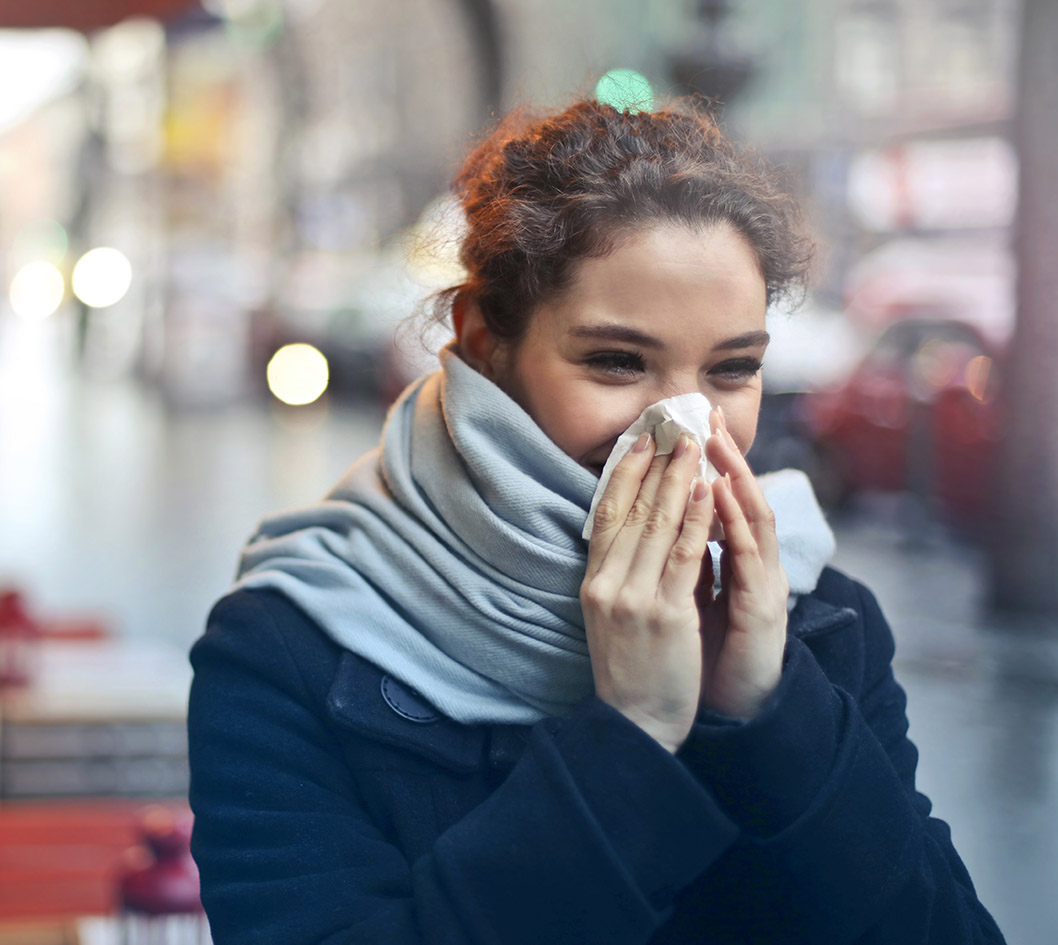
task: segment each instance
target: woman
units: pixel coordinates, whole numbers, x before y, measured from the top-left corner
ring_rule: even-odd
[[[704,118],[682,109],[630,114],[588,100],[542,120],[513,116],[471,154],[457,183],[469,227],[461,250],[468,280],[444,295],[457,335],[438,372],[412,386],[390,413],[380,449],[359,460],[323,503],[267,519],[244,552],[239,583],[216,607],[192,657],[196,672],[189,714],[196,855],[215,942],[414,943],[967,942],[1003,941],[927,799],[914,791],[915,749],[907,739],[903,694],[891,675],[892,637],[869,591],[825,565],[830,539],[812,498],[781,486],[770,501],[743,458],[755,436],[767,306],[802,283],[809,254],[789,201]],[[720,478],[702,477],[699,439],[684,434],[664,456],[641,434],[602,487],[589,542],[581,536],[601,471],[620,435],[654,402],[702,393],[714,408],[704,450]],[[707,551],[710,532],[723,539],[718,566]]]

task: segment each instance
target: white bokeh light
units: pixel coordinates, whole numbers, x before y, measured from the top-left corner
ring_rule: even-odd
[[[12,281],[10,289],[10,303],[16,314],[25,319],[38,320],[46,318],[54,313],[62,303],[65,292],[65,283],[62,274],[57,267],[47,261],[35,261],[26,265],[19,270]]]
[[[132,279],[132,267],[127,257],[117,249],[102,246],[85,253],[77,263],[72,274],[72,289],[77,298],[90,307],[101,308],[113,305],[124,297],[130,287]]]
[[[289,405],[298,406],[310,404],[319,398],[327,388],[329,381],[329,367],[325,356],[310,344],[296,343],[283,346],[273,356],[267,365],[266,374],[269,389],[279,400]]]

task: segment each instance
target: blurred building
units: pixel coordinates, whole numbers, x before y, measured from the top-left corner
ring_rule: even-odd
[[[733,108],[740,134],[786,163],[799,181],[827,250],[821,290],[834,305],[850,307],[853,315],[875,324],[901,303],[939,304],[945,300],[991,333],[1004,335],[1012,320],[1012,279],[1008,243],[1015,202],[1016,162],[1010,142],[1018,4],[1011,0],[821,0],[790,4],[773,1],[735,4],[733,16],[757,54],[759,66],[749,87]],[[890,298],[880,288],[892,285]]]
[[[518,102],[553,103],[592,91],[596,79],[610,67],[631,67],[651,78],[661,98],[681,89],[673,77],[674,56],[708,40],[705,12],[722,25],[724,48],[738,51],[751,66],[747,84],[722,112],[733,131],[787,165],[825,245],[820,297],[868,323],[886,320],[893,308],[937,296],[1002,329],[1010,317],[1007,234],[1014,203],[1015,161],[1008,141],[1014,49],[1014,0],[758,0],[592,0],[572,6],[557,0],[363,0],[204,0],[203,9],[171,24],[131,20],[82,40],[67,35],[66,78],[46,105],[0,129],[0,256],[9,283],[30,262],[42,228],[62,235],[44,254],[65,278],[61,317],[86,369],[104,375],[137,372],[177,404],[222,404],[263,386],[263,363],[280,342],[303,340],[331,343],[343,375],[362,373],[417,292],[392,275],[382,293],[375,291],[380,253],[391,271],[400,267],[389,244],[441,195],[469,141],[498,111]],[[74,263],[94,246],[120,249],[133,275],[123,294],[104,305],[81,301],[69,289]]]

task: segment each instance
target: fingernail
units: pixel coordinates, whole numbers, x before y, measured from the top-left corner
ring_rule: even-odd
[[[721,404],[716,407],[719,417],[721,423],[726,430],[726,419]]]
[[[702,477],[699,476],[695,478],[692,490],[692,501],[699,502],[703,501],[707,496],[709,492],[708,485]]]
[[[643,432],[635,442],[632,448],[632,452],[638,453],[644,451],[647,447],[650,441],[650,434]]]
[[[685,434],[681,434],[678,438],[673,450],[673,458],[675,459],[683,456],[687,451],[689,444],[689,439]]]

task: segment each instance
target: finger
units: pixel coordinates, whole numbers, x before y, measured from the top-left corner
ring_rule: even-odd
[[[726,478],[716,480],[713,484],[713,501],[724,530],[727,556],[724,565],[730,567],[732,576],[745,586],[765,578],[765,567],[758,543],[738,501],[732,493],[732,484]]]
[[[654,464],[656,444],[649,434],[644,433],[637,440],[630,451],[620,460],[614,469],[596,509],[588,552],[588,574],[593,573],[605,557],[614,539],[622,528]]]
[[[720,408],[716,408],[711,417],[713,432],[706,442],[707,455],[722,474],[729,472],[746,472],[752,474],[749,465],[731,434],[727,428]]]
[[[655,455],[620,530],[620,537],[627,542],[635,542],[641,530],[646,526],[657,499],[658,493],[667,471],[674,457],[672,453],[662,455]]]
[[[632,564],[642,532],[647,526],[654,508],[658,491],[666,470],[673,458],[669,453],[661,456],[654,456],[630,506],[625,505],[626,511],[623,519],[610,535],[601,551],[600,568],[603,560],[612,575],[618,575],[622,581]]]
[[[678,536],[686,506],[691,482],[698,465],[697,450],[688,450],[688,439],[683,437],[673,453],[655,457],[621,526],[609,541],[605,551],[605,563],[601,558],[591,575],[597,574],[605,564],[608,580],[615,580],[628,591],[654,599],[667,556]]]
[[[714,466],[727,480],[731,493],[740,506],[763,555],[770,556],[777,555],[778,551],[774,515],[755,476],[725,426],[721,423],[720,430],[707,441],[707,455]]]
[[[627,533],[628,539],[621,551],[633,551],[629,563],[629,581],[651,597],[658,593],[659,585],[674,546],[679,538],[687,512],[692,483],[698,471],[700,458],[698,445],[682,434],[665,469],[647,516],[641,523],[629,523],[614,545],[615,550]]]
[[[719,405],[710,410],[709,418],[710,432],[718,435],[724,422],[722,409]]]
[[[711,486],[701,478],[695,478],[687,503],[681,531],[667,558],[658,595],[677,602],[695,594],[702,576],[703,562],[707,556],[708,536],[714,513]],[[710,559],[708,571],[711,579],[712,568]],[[711,582],[709,592],[711,596]]]

